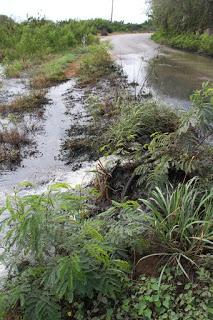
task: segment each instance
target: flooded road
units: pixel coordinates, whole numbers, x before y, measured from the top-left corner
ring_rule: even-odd
[[[107,36],[106,40],[110,41],[113,47],[112,52],[113,54],[128,76],[130,82],[136,82],[141,86],[146,80],[146,89],[151,91],[154,97],[173,105],[186,107],[189,106],[189,97],[195,89],[200,88],[203,82],[208,81],[213,82],[213,58],[202,56],[170,48],[165,46],[159,45],[150,39],[151,35],[146,33],[147,34],[128,34]]]
[[[75,84],[75,80],[70,80],[66,82],[49,88],[46,96],[50,103],[45,106],[42,132],[35,134],[35,142],[37,146],[38,154],[24,158],[20,167],[13,171],[4,171],[0,173],[0,195],[4,196],[7,193],[11,192],[16,185],[23,181],[30,181],[36,184],[36,192],[40,192],[46,189],[48,185],[55,181],[65,181],[74,185],[79,184],[84,180],[88,180],[90,175],[89,170],[94,169],[95,163],[77,161],[68,165],[67,166],[66,161],[60,159],[61,150],[61,146],[66,136],[66,131],[73,125],[81,126],[88,122],[88,115],[82,98],[84,94],[83,90],[78,88]],[[152,41],[149,34],[124,34],[122,35],[114,35],[106,37],[105,40],[109,40],[113,47],[112,52],[118,62],[123,68],[128,77],[129,81],[138,83],[138,90],[145,81],[146,90],[151,92],[154,97],[178,107],[187,107],[190,105],[189,98],[194,89],[200,88],[203,81],[213,81],[213,59],[172,49],[164,46],[160,46]],[[30,89],[27,79],[8,79],[4,78],[3,70],[0,68],[0,103],[7,102],[19,95],[25,95]],[[77,164],[80,169],[76,171],[72,168]]]

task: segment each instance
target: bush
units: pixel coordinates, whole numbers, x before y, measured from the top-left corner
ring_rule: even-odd
[[[175,110],[171,108],[164,105],[160,105],[156,102],[152,101],[137,102],[133,101],[128,101],[124,99],[121,103],[118,101],[116,109],[120,111],[118,117],[109,129],[107,133],[106,141],[111,141],[106,147],[110,152],[117,151],[115,152],[129,153],[134,147],[140,147],[140,151],[143,146],[151,141],[151,135],[156,132],[172,132],[176,130],[178,126],[179,121],[179,117]]]
[[[114,63],[106,45],[102,44],[98,45],[89,47],[89,52],[83,58],[81,62],[79,73],[79,77],[80,81],[81,84],[94,83],[101,78],[110,74],[115,68]]]
[[[205,54],[212,56],[213,54],[213,36],[209,36],[206,34],[199,35],[195,34],[188,33],[182,34],[170,34],[163,32],[156,32],[152,37],[153,41],[159,42],[163,44],[167,44],[179,49],[182,49]]]
[[[121,31],[141,31],[144,25],[138,24],[126,24],[123,22],[116,22],[110,23],[109,21],[101,19],[87,20],[78,21],[74,20],[56,22],[50,21],[43,18],[30,18],[26,21],[19,23],[17,23],[11,19],[3,16],[0,23],[0,36],[1,40],[0,47],[0,58],[1,60],[5,58],[10,61],[22,59],[22,60],[31,59],[38,57],[42,57],[50,53],[57,53],[62,52],[80,45],[89,45],[97,41],[96,34],[105,28],[108,32]],[[149,21],[144,24],[145,29],[152,25]]]
[[[212,125],[213,121],[213,106],[212,102],[213,91],[211,86],[206,82],[201,90],[196,91],[191,97],[192,105],[191,109],[187,112],[183,113],[179,126],[176,131],[169,133],[156,133],[152,136],[152,140],[148,146],[148,153],[138,155],[142,157],[141,164],[137,169],[136,173],[139,177],[139,183],[141,184],[145,183],[151,188],[157,185],[162,187],[170,182],[175,183],[189,179],[197,175],[206,186],[211,185],[213,177],[212,164],[213,149],[209,142],[213,136],[213,129]]]
[[[100,220],[85,220],[89,212],[88,200],[91,196],[80,196],[65,184],[52,185],[47,195],[34,195],[21,198],[17,197],[13,198],[8,197],[5,210],[10,214],[4,222],[6,230],[10,225],[10,229],[5,236],[5,251],[4,258],[9,264],[9,275],[0,299],[1,314],[18,313],[26,319],[44,320],[51,319],[61,319],[63,312],[68,313],[74,300],[79,299],[92,299],[94,295],[99,293],[107,297],[115,298],[122,289],[122,284],[126,278],[126,274],[129,270],[129,264],[116,254],[116,247],[106,240],[105,233],[105,223]]]
[[[148,220],[150,221],[149,238],[149,242],[154,255],[159,255],[159,257],[164,257],[164,261],[165,265],[177,265],[186,276],[190,279],[190,269],[196,268],[203,260],[205,256],[212,254],[213,246],[212,240],[213,234],[213,189],[206,191],[203,195],[197,191],[194,179],[184,185],[180,185],[174,190],[170,191],[169,189],[164,193],[158,188],[152,192],[150,199],[143,201],[149,210],[151,214]]]

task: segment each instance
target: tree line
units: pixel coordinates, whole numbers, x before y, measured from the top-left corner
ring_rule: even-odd
[[[162,30],[167,32],[182,33],[186,32],[197,33],[203,33],[205,29],[213,27],[213,0],[148,0],[150,10],[150,14],[158,27]]]

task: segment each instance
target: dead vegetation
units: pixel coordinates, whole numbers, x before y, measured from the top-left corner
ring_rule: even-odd
[[[30,112],[41,107],[45,104],[47,103],[47,99],[45,96],[46,91],[40,90],[38,91],[34,91],[26,96],[20,97],[8,104],[0,104],[0,114],[5,117],[6,116],[10,113],[15,113]]]
[[[27,137],[27,134],[23,131],[22,131],[17,128],[12,128],[10,129],[1,130],[0,133],[0,144],[9,144],[14,146],[18,146],[21,144],[26,143],[29,141]]]
[[[52,84],[50,80],[45,74],[41,73],[36,75],[31,79],[30,83],[32,88],[40,90],[40,89],[49,87]]]
[[[16,127],[10,128],[6,128],[2,127],[0,131],[0,163],[1,167],[5,167],[10,168],[12,164],[16,164],[21,161],[22,157],[22,148],[30,142],[30,141],[27,134],[23,129],[19,129]]]

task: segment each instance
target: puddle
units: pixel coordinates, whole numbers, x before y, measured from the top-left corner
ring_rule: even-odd
[[[168,47],[159,45],[150,39],[150,34],[140,34],[130,35],[115,35],[107,37],[106,39],[111,41],[113,47],[112,52],[119,64],[123,67],[125,72],[128,76],[129,81],[138,83],[140,87],[148,77],[145,90],[150,91],[155,98],[171,105],[183,107],[189,107],[190,105],[189,97],[193,92],[194,90],[199,89],[204,81],[208,81],[213,82],[213,59],[209,57],[201,56],[200,55],[173,49]]]
[[[68,81],[48,89],[47,98],[51,102],[45,108],[43,118],[44,118],[42,131],[35,135],[34,139],[37,146],[38,153],[34,156],[23,159],[21,166],[14,171],[1,172],[0,179],[0,192],[2,196],[12,191],[16,185],[24,181],[28,181],[33,182],[36,186],[36,192],[41,192],[51,183],[55,181],[65,181],[72,184],[79,184],[86,179],[90,167],[93,167],[93,163],[90,164],[86,162],[81,164],[80,170],[72,171],[72,168],[75,163],[68,165],[59,157],[60,153],[61,144],[66,134],[66,130],[68,130],[73,123],[78,123],[82,125],[88,121],[88,116],[85,110],[83,103],[81,102],[84,92],[76,87],[75,80],[70,80]],[[73,99],[68,99],[70,94]]]

